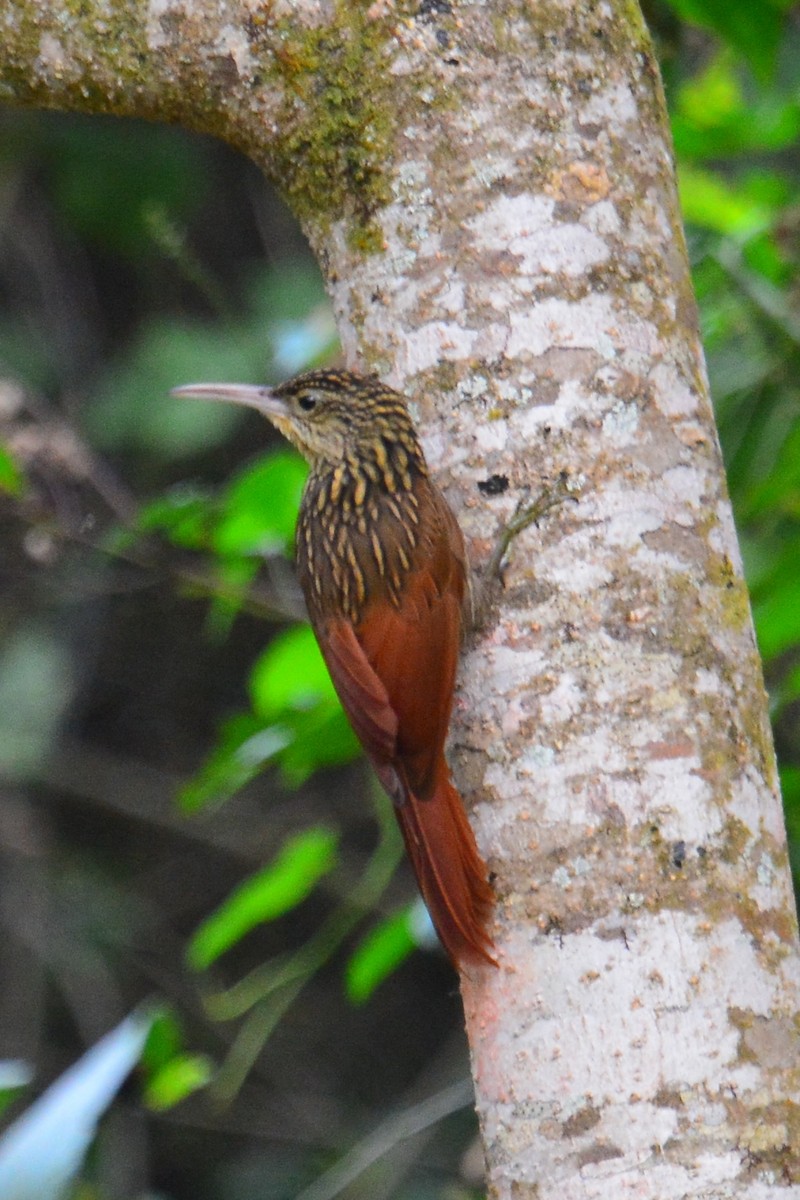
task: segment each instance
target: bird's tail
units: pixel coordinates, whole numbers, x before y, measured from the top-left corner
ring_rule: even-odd
[[[497,965],[491,953],[492,941],[486,928],[494,898],[487,878],[488,872],[479,852],[459,794],[444,772],[431,798],[421,800],[409,794],[395,809],[409,856],[422,894],[442,944],[456,967],[466,962],[484,961]]]

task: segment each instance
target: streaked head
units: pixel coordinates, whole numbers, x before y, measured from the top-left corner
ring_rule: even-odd
[[[401,444],[409,457],[423,461],[417,438],[403,397],[373,376],[363,376],[345,370],[318,370],[303,374],[274,388],[228,384],[192,384],[173,389],[171,395],[225,401],[254,408],[269,420],[314,466],[333,465],[371,453],[377,441]]]

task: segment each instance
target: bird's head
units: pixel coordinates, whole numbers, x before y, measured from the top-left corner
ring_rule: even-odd
[[[391,452],[394,447],[402,447],[408,460],[417,462],[424,471],[424,459],[403,397],[373,376],[363,376],[345,370],[317,370],[303,374],[274,388],[231,384],[192,384],[173,389],[171,395],[225,401],[253,408],[267,418],[303,455],[313,467],[336,466],[346,460],[355,461],[380,454],[380,446]]]

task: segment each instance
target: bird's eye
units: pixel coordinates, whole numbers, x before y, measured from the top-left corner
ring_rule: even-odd
[[[311,412],[316,406],[317,401],[315,397],[305,394],[298,397],[298,404],[300,408],[307,412]]]

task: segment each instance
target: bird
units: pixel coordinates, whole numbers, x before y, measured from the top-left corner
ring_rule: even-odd
[[[469,589],[468,565],[462,531],[443,494],[432,478],[404,396],[375,377],[341,369],[308,371],[274,388],[237,384],[192,384],[173,389],[172,395],[232,402],[258,410],[308,461],[310,468],[300,505],[295,538],[298,576],[312,628],[345,712],[393,806],[418,885],[442,945],[455,967],[496,962],[488,926],[494,901],[487,870],[444,755]]]

